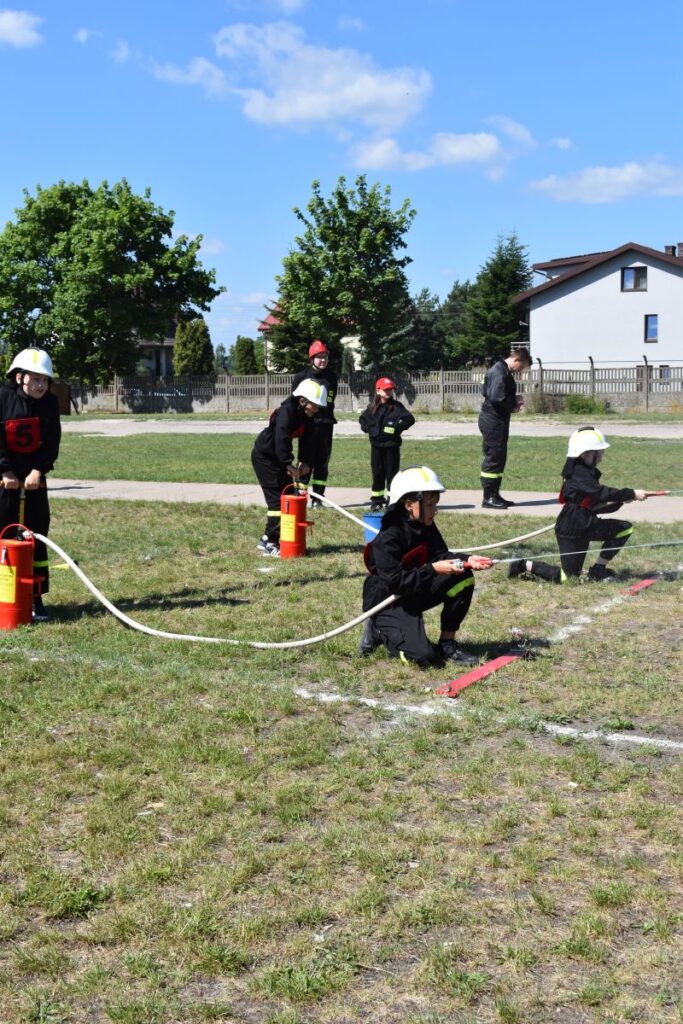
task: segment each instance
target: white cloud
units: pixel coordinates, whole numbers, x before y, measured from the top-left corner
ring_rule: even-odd
[[[203,238],[201,244],[201,254],[208,256],[213,256],[222,254],[226,249],[226,245],[222,240],[215,238]]]
[[[82,44],[86,44],[89,40],[94,34],[92,31],[86,28],[80,28],[75,34],[74,39]]]
[[[492,162],[500,158],[501,150],[499,140],[490,132],[460,134],[450,133],[439,133],[434,135],[427,150],[423,152],[415,151],[402,151],[395,140],[389,138],[360,144],[354,148],[355,161],[358,166],[370,169],[397,169],[409,171],[420,170],[434,166],[455,166],[474,163],[479,164]]]
[[[331,49],[306,43],[303,30],[286,21],[258,26],[242,23],[222,28],[215,37],[216,53],[260,82],[257,87],[244,86],[235,90],[244,100],[243,108],[246,118],[262,124],[306,126],[354,121],[385,131],[396,129],[420,109],[431,87],[431,78],[425,70],[405,67],[385,70],[376,66],[371,57],[351,49]]]
[[[568,137],[561,136],[551,140],[551,144],[555,146],[561,150],[569,150],[573,148],[572,140]]]
[[[127,43],[119,41],[116,46],[111,52],[110,54],[115,63],[122,64],[126,63],[131,56],[131,50]]]
[[[42,37],[36,27],[43,22],[42,18],[29,12],[7,9],[2,9],[0,13],[0,45],[5,44],[21,48],[36,46],[42,42]]]
[[[209,95],[215,96],[224,94],[229,90],[225,74],[218,66],[203,58],[194,58],[188,65],[186,71],[172,64],[161,65],[153,63],[153,74],[158,79],[180,85],[200,86]]]
[[[499,132],[524,149],[530,149],[535,148],[537,144],[532,134],[528,128],[520,123],[505,115],[493,115],[485,119],[485,123],[489,124]]]
[[[367,26],[363,19],[359,17],[342,16],[338,20],[337,25],[340,31],[362,32],[366,31]]]
[[[573,174],[562,176],[553,175],[530,184],[530,189],[544,194],[557,201],[564,202],[572,201],[589,204],[608,203],[639,196],[656,197],[683,195],[683,169],[667,165],[657,161],[642,164],[631,162],[615,167],[587,167]]]
[[[275,0],[275,6],[285,14],[290,15],[303,8],[306,4],[306,0]]]

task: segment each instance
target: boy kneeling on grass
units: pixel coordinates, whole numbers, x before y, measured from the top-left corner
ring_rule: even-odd
[[[368,546],[366,557],[369,574],[365,581],[363,593],[363,610],[367,611],[392,595],[398,595],[397,601],[366,621],[359,651],[366,656],[383,643],[391,655],[423,667],[448,662],[473,665],[478,659],[457,645],[455,635],[470,608],[474,587],[473,570],[487,569],[493,564],[490,558],[450,552],[434,521],[440,496],[446,489],[432,469],[417,465],[398,473],[391,482],[388,511],[383,515],[380,533]],[[422,612],[442,604],[440,637],[436,646],[427,639]],[[466,560],[472,569],[463,567]]]
[[[555,525],[555,532],[560,554],[561,567],[553,566],[538,560],[519,559],[510,563],[508,577],[513,578],[526,574],[558,583],[580,576],[591,541],[601,541],[603,546],[594,564],[588,571],[587,578],[591,581],[612,580],[616,574],[607,566],[634,531],[631,522],[615,519],[601,519],[599,515],[618,511],[625,502],[646,500],[653,493],[639,489],[606,487],[600,483],[601,474],[598,468],[604,453],[610,446],[602,432],[590,425],[576,430],[569,438],[567,457],[562,472],[563,482],[559,498],[562,508]]]

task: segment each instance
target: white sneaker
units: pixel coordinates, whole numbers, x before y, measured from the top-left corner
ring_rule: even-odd
[[[280,551],[279,544],[272,542],[264,535],[257,545],[257,550],[264,556],[275,557],[280,558]]]

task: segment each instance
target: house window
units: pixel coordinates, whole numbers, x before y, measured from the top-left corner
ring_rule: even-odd
[[[659,368],[659,376],[660,380],[665,381],[671,381],[671,369],[670,365],[665,364],[661,364]]]
[[[622,268],[621,273],[621,288],[622,292],[639,291],[647,291],[647,267],[635,267],[633,268]]]
[[[656,343],[658,340],[658,315],[654,314],[655,315],[645,315],[644,326],[644,339],[646,343]]]

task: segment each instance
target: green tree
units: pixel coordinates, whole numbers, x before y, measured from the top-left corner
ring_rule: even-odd
[[[173,360],[175,373],[181,375],[206,375],[214,372],[214,353],[208,328],[202,316],[188,321],[180,322],[176,330]]]
[[[508,355],[514,342],[526,342],[526,326],[520,323],[519,310],[510,302],[513,296],[529,287],[533,277],[525,248],[514,233],[507,238],[499,237],[493,252],[478,274],[474,287],[465,304],[464,317],[464,328],[454,354],[459,366],[469,361],[487,362],[496,355]]]
[[[265,359],[265,344],[262,337],[254,340],[254,350],[256,369],[256,374],[263,374],[266,372]]]
[[[298,370],[308,363],[308,349],[316,336],[290,320],[282,304],[278,303],[276,307],[268,309],[269,321],[267,329],[263,332],[264,342],[267,346],[269,367],[279,372],[290,372]],[[340,345],[325,338],[326,343],[330,349],[333,366],[337,361]]]
[[[45,189],[38,187],[34,196],[25,191],[25,202],[0,235],[0,337],[14,352],[26,346],[41,346],[50,352],[61,375],[101,381],[132,371],[138,359],[138,340],[162,341],[173,319],[187,320],[206,308],[223,289],[215,286],[215,273],[204,269],[198,259],[201,237],[190,240],[184,234],[171,242],[174,215],[153,204],[149,190],[139,197],[124,180],[111,187],[105,182],[93,190],[86,180],[79,184],[62,182]]]
[[[474,286],[470,281],[461,282],[456,280],[441,307],[441,323],[445,337],[445,366],[456,368],[461,365],[461,350],[465,328],[465,312],[469,299],[473,292]]]
[[[257,366],[255,354],[255,348],[253,339],[243,336],[238,336],[232,351],[232,360],[235,374],[240,375],[253,375],[257,373]]]
[[[392,210],[390,186],[368,185],[365,176],[358,176],[354,188],[347,187],[345,178],[341,176],[329,199],[322,197],[319,181],[312,183],[313,195],[304,212],[296,207],[294,212],[303,226],[303,233],[295,239],[296,248],[283,259],[283,274],[278,277],[281,309],[286,310],[287,319],[310,338],[320,337],[326,342],[335,361],[339,362],[339,342],[344,335],[356,334],[360,336],[363,365],[380,365],[385,357],[385,341],[401,324],[409,297],[405,268],[411,261],[407,255],[398,255],[406,246],[404,237],[415,215],[407,198],[397,210]]]
[[[440,301],[437,295],[430,293],[429,289],[423,289],[418,295],[410,299],[404,308],[403,321],[400,327],[385,340],[385,357],[381,367],[374,368],[395,372],[427,372],[438,368],[445,363],[445,333],[442,327],[440,312]]]
[[[229,354],[223,344],[218,344],[216,347],[214,357],[214,373],[218,374],[222,374],[231,372],[231,359]]]

